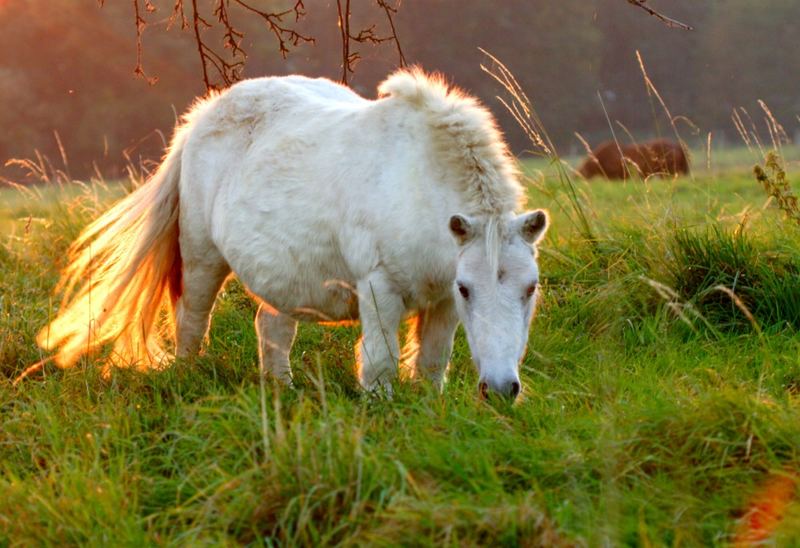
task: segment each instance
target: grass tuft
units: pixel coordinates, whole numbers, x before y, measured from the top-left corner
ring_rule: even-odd
[[[800,328],[800,256],[787,253],[777,253],[755,243],[742,232],[727,231],[713,225],[704,232],[681,230],[674,235],[670,248],[673,259],[670,265],[674,287],[685,299],[697,304],[706,318],[724,329],[741,329],[751,326],[754,318],[760,326],[768,326]]]

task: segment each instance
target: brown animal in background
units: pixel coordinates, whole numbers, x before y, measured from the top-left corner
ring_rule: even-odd
[[[676,175],[689,173],[689,164],[684,149],[677,143],[666,140],[655,140],[640,144],[626,145],[619,145],[613,141],[607,141],[596,147],[579,168],[579,172],[583,177],[588,179],[595,176],[603,176],[609,179],[627,179],[635,175],[634,169],[642,179],[654,175]]]

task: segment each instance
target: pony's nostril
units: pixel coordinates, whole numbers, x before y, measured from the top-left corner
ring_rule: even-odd
[[[511,383],[511,390],[510,395],[512,399],[516,399],[516,398],[519,394],[521,390],[521,386],[520,383],[515,381]]]
[[[479,394],[481,398],[486,399],[488,396],[488,385],[487,383],[483,381],[479,383]]]

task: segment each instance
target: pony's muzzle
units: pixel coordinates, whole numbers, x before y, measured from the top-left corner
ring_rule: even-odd
[[[490,379],[481,379],[478,386],[479,394],[482,399],[487,399],[491,393],[497,395],[510,399],[512,401],[516,400],[521,391],[521,384],[518,377],[514,377],[497,382]]]

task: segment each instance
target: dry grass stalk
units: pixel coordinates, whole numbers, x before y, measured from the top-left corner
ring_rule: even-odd
[[[795,196],[787,177],[784,169],[779,157],[775,152],[770,152],[766,154],[764,167],[760,165],[754,166],[754,173],[756,178],[770,197],[774,199],[779,209],[790,219],[800,225],[800,203],[797,196]]]

